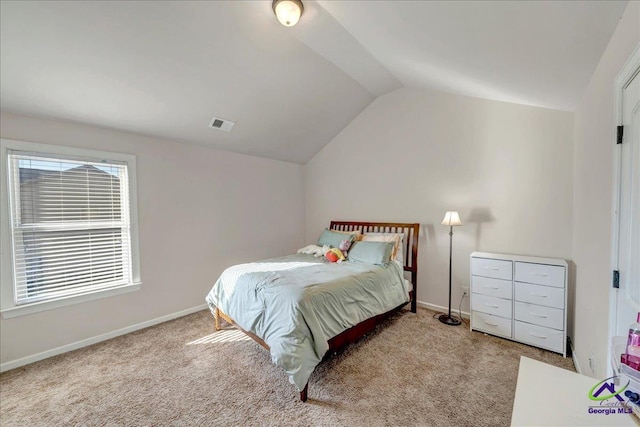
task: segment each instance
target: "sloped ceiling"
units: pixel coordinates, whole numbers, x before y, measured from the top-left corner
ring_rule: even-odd
[[[506,2],[305,1],[305,13],[297,27],[285,28],[273,16],[270,0],[193,2],[147,1],[112,2],[4,1],[0,2],[0,105],[3,111],[75,121],[302,164],[308,161],[376,97],[403,86],[437,88],[457,93],[572,111],[578,101],[626,5],[626,1]],[[208,128],[213,115],[237,122],[231,134]]]

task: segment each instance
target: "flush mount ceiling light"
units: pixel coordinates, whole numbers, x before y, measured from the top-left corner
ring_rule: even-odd
[[[304,8],[301,0],[273,0],[272,7],[274,12],[279,22],[284,26],[291,27],[297,24],[304,10]]]

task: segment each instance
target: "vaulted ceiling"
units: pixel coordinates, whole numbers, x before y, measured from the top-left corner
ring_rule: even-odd
[[[434,88],[466,95],[572,111],[578,102],[626,6],[627,1],[472,1],[304,1],[305,11],[297,27],[285,28],[276,21],[269,1],[165,1],[93,2],[57,1],[28,2],[3,0],[0,4],[0,107],[5,111],[80,122],[302,164],[308,161],[376,97],[401,87]],[[230,134],[207,127],[214,116],[237,122]]]

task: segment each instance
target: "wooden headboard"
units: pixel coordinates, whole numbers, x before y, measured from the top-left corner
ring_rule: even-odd
[[[391,223],[369,222],[337,221],[331,221],[330,225],[330,229],[340,231],[360,231],[363,233],[373,232],[390,233],[400,233],[404,234],[403,244],[404,262],[404,270],[410,272],[413,289],[411,297],[411,311],[416,312],[417,267],[418,265],[418,243],[420,223]]]

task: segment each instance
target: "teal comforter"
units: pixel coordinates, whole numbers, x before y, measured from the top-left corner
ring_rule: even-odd
[[[212,311],[217,307],[236,321],[240,327],[257,335],[269,345],[272,361],[285,370],[293,384],[300,390],[304,388],[311,374],[328,349],[328,340],[345,330],[367,319],[390,310],[409,301],[409,284],[403,277],[403,270],[399,263],[392,262],[385,266],[349,262],[331,263],[311,255],[297,254],[269,260],[233,266],[225,270],[206,297],[207,302]]]

